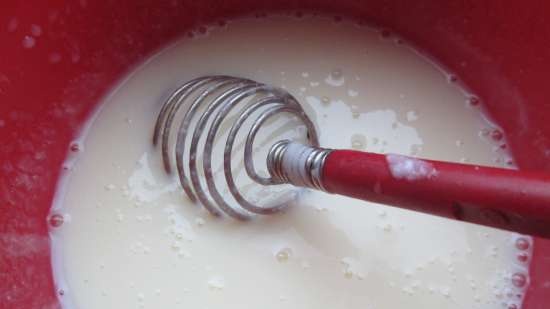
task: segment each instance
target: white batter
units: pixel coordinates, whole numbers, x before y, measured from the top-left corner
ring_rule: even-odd
[[[151,145],[152,129],[163,99],[177,86],[194,77],[212,74],[225,74],[246,77],[285,88],[298,98],[319,129],[321,145],[334,148],[348,148],[490,165],[511,166],[508,154],[499,146],[505,142],[500,132],[483,117],[479,105],[444,72],[396,38],[383,36],[377,31],[348,22],[318,17],[279,17],[237,20],[211,27],[164,50],[134,72],[105,102],[80,141],[76,141],[66,165],[67,175],[62,183],[52,213],[53,265],[61,299],[67,307],[82,309],[164,308],[362,308],[512,308],[520,306],[527,264],[518,260],[528,259],[531,240],[509,233],[317,192],[307,193],[288,213],[258,218],[247,223],[210,217],[200,206],[190,204],[176,180],[164,174],[159,153]]]

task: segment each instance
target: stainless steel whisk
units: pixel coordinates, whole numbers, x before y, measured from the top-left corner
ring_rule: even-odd
[[[252,158],[254,138],[261,127],[269,118],[281,113],[289,113],[298,117],[307,128],[308,142],[313,146],[319,146],[316,128],[295,98],[286,91],[247,79],[228,76],[208,76],[194,79],[179,87],[167,100],[159,113],[154,132],[153,142],[156,146],[161,138],[162,156],[165,170],[171,173],[171,166],[169,138],[176,115],[184,105],[187,109],[177,131],[175,151],[176,165],[181,186],[192,201],[199,200],[210,213],[220,216],[220,210],[232,217],[239,219],[248,219],[249,213],[266,214],[277,212],[286,207],[287,202],[269,206],[260,206],[246,200],[236,185],[232,170],[232,155],[235,139],[244,122],[260,108],[265,109],[254,121],[247,135],[244,153],[245,168],[249,177],[257,183],[263,185],[277,185],[289,182],[279,170],[277,163],[287,144],[287,141],[276,143],[270,152],[268,167],[272,173],[270,177],[263,177],[258,174]],[[211,163],[213,143],[223,121],[234,108],[239,108],[240,114],[230,130],[224,150],[224,164],[223,169],[229,190],[242,209],[226,202],[215,185]],[[192,135],[189,152],[189,160],[187,167],[183,161],[187,137],[191,132],[191,122],[198,116]],[[197,171],[197,154],[202,154],[204,175],[207,185],[206,191],[202,186]],[[210,119],[212,119],[203,150],[199,149],[199,141]],[[197,112],[202,105],[206,110],[199,116]],[[319,161],[324,156],[317,156],[314,160]],[[187,170],[191,181],[189,182]],[[191,103],[187,107],[185,103]]]
[[[314,125],[295,98],[284,90],[243,78],[228,76],[206,76],[194,79],[177,88],[162,106],[154,130],[153,144],[161,143],[163,165],[168,174],[172,171],[170,138],[172,130],[177,127],[175,154],[176,167],[181,185],[192,202],[198,200],[213,215],[219,216],[222,212],[237,219],[248,219],[251,214],[273,214],[287,207],[288,202],[279,202],[274,205],[258,205],[247,200],[239,190],[232,169],[232,159],[236,137],[245,122],[251,122],[244,147],[244,164],[247,175],[258,185],[267,186],[286,184],[314,189],[459,220],[550,238],[550,174],[522,171],[413,158],[399,155],[387,155],[347,150],[334,150],[319,147],[318,136]],[[306,127],[308,146],[287,139],[276,142],[270,148],[266,158],[268,177],[263,177],[258,174],[252,157],[255,138],[260,128],[271,118],[282,113],[295,115]],[[223,152],[223,170],[227,186],[237,204],[228,202],[220,193],[215,183],[212,168],[213,145],[225,119],[235,110],[238,116],[230,128]],[[201,183],[198,164],[200,154],[206,188]],[[186,109],[181,121],[176,117],[184,105]],[[199,143],[206,130],[206,139],[201,150]],[[186,151],[187,136],[191,134],[190,149]],[[184,153],[188,153],[188,162],[184,162]]]

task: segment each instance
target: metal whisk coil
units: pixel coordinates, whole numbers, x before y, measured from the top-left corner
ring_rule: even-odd
[[[244,151],[244,163],[247,175],[256,183],[267,186],[288,183],[291,179],[278,166],[283,165],[282,155],[289,147],[289,141],[281,141],[272,146],[267,159],[267,165],[270,176],[264,178],[258,174],[252,157],[254,140],[259,130],[270,118],[282,113],[294,114],[306,126],[308,142],[315,151],[310,151],[307,164],[320,166],[328,151],[320,148],[316,129],[296,99],[283,89],[273,87],[247,79],[229,76],[207,76],[194,79],[177,88],[164,103],[158,116],[154,131],[153,144],[157,146],[160,140],[164,168],[169,174],[172,169],[170,152],[171,148],[169,141],[172,130],[177,126],[176,144],[173,148],[179,180],[188,197],[193,201],[198,200],[212,214],[218,216],[222,212],[237,219],[248,219],[251,213],[260,214],[271,214],[284,209],[288,203],[283,202],[267,206],[259,206],[247,200],[238,189],[232,170],[232,154],[237,134],[244,124],[252,115],[256,115],[247,134]],[[223,152],[223,169],[228,188],[238,205],[230,205],[220,193],[215,183],[212,168],[213,143],[224,120],[234,110],[238,110],[238,115],[229,132]],[[295,178],[305,186],[322,189],[318,175]],[[198,171],[198,155],[202,155],[202,166],[206,183],[206,189],[201,183]],[[186,109],[181,122],[176,122],[176,116],[185,105]],[[199,140],[207,129],[207,134],[203,149],[199,149]],[[188,151],[186,147],[187,137],[191,133],[191,139]],[[189,154],[189,162],[184,162],[184,152]],[[200,107],[205,109],[203,113],[198,113]],[[313,174],[320,169],[312,168]]]

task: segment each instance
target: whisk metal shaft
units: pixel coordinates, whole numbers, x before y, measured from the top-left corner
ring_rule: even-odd
[[[307,146],[287,140],[283,140],[274,144],[269,151],[267,158],[267,167],[272,177],[282,183],[288,183],[296,186],[310,188],[323,191],[326,191],[323,185],[322,176],[322,172],[325,161],[331,150],[323,148]]]

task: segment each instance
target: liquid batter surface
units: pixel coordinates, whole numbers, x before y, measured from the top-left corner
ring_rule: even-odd
[[[163,51],[138,69],[109,96],[81,140],[75,142],[65,168],[67,173],[52,211],[53,266],[62,301],[70,309],[149,308],[340,308],[512,308],[520,305],[527,266],[516,257],[530,240],[510,233],[317,192],[304,192],[297,203],[283,214],[258,218],[246,223],[212,217],[198,205],[192,205],[184,195],[176,178],[164,174],[159,153],[151,144],[152,129],[164,98],[179,85],[195,77],[214,74],[242,76],[284,88],[296,96],[319,130],[321,146],[333,148],[351,148],[383,153],[394,153],[443,160],[510,167],[510,157],[501,146],[505,142],[500,131],[484,118],[477,101],[457,85],[454,80],[399,39],[347,21],[336,22],[331,18],[273,16],[260,19],[251,18],[225,22],[223,26],[207,27]]]

